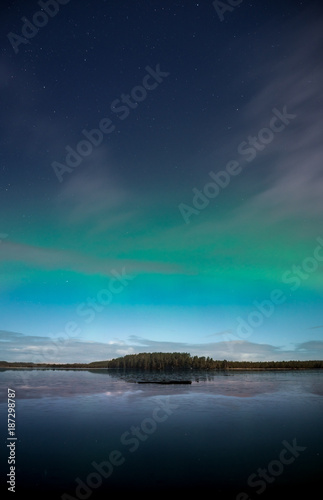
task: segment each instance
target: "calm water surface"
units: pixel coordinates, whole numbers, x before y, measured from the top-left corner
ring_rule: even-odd
[[[16,391],[16,498],[25,498],[26,493],[32,492],[33,498],[82,499],[108,498],[112,493],[140,492],[144,494],[167,493],[212,492],[212,498],[240,500],[292,498],[303,493],[311,497],[316,487],[321,483],[323,459],[323,373],[319,371],[255,372],[234,372],[211,374],[187,372],[176,376],[192,380],[191,385],[162,385],[137,383],[152,375],[144,374],[123,374],[116,371],[90,370],[2,370],[0,374],[1,395],[0,420],[2,443],[0,452],[4,470],[9,471],[7,441],[7,403],[6,396],[8,387]],[[163,374],[155,377],[175,379],[174,375]],[[1,484],[2,492],[6,493],[6,485]]]

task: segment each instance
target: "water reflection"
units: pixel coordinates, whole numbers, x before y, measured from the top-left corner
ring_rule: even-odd
[[[48,397],[71,397],[81,395],[103,394],[114,396],[139,393],[146,397],[156,394],[204,394],[243,398],[248,398],[264,394],[281,392],[296,393],[303,391],[323,396],[323,374],[319,371],[281,372],[277,371],[265,372],[236,371],[220,372],[190,371],[164,372],[154,372],[128,371],[100,369],[84,370],[67,370],[57,369],[35,370],[0,370],[0,384],[2,401],[6,401],[6,391],[8,386],[17,390],[17,397],[21,399]],[[171,381],[191,383],[167,385]],[[167,384],[160,384],[163,380]]]
[[[1,370],[0,375],[1,394],[6,395],[8,386],[16,390],[17,410],[17,454],[19,452],[19,483],[24,491],[43,493],[39,498],[48,498],[48,491],[55,491],[59,499],[64,492],[77,499],[75,478],[80,477],[84,482],[93,469],[92,462],[100,463],[107,460],[113,450],[119,450],[125,460],[102,485],[93,498],[108,498],[112,493],[139,492],[164,488],[166,493],[185,486],[190,493],[195,486],[202,493],[211,489],[215,497],[235,500],[239,492],[246,491],[254,498],[247,484],[249,475],[278,457],[284,440],[292,443],[294,439],[306,449],[295,466],[291,467],[274,483],[281,486],[285,480],[289,487],[301,478],[317,478],[321,475],[323,450],[321,417],[323,408],[323,372],[185,372],[157,374],[109,370]],[[160,385],[152,382],[175,379],[192,381],[189,385]],[[0,407],[3,436],[5,432],[6,399]],[[0,457],[6,461],[6,451],[4,447],[0,450]],[[141,384],[137,382],[149,380],[153,383]],[[235,491],[230,497],[229,488]]]

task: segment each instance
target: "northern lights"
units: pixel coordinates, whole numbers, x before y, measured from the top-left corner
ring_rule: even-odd
[[[317,2],[286,2],[282,5],[242,3],[220,22],[211,2],[115,2],[100,1],[98,5],[69,3],[16,54],[5,35],[2,39],[1,78],[3,100],[1,167],[0,258],[1,280],[0,360],[14,361],[55,362],[87,362],[145,351],[183,351],[216,359],[259,360],[323,359],[322,275],[323,264],[322,85],[322,6]],[[38,6],[33,2],[8,3],[3,12],[3,33],[17,32],[21,16],[31,16]],[[80,157],[80,142],[86,139],[97,141],[75,165],[65,157],[72,150]],[[223,170],[231,173],[230,181],[216,192],[206,188]],[[152,91],[153,79],[145,78],[159,67],[167,75]],[[186,222],[179,207],[183,204],[195,210]],[[110,111],[113,104],[128,107],[121,113]],[[53,163],[60,169],[61,177],[53,169]]]

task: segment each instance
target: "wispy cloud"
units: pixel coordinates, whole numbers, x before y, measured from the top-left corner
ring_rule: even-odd
[[[89,362],[97,360],[108,359],[119,356],[132,353],[133,349],[131,345],[127,345],[122,341],[117,341],[104,343],[100,342],[81,340],[77,338],[66,337],[51,337],[26,335],[16,332],[0,331],[1,359],[7,361],[22,361],[40,363],[62,363]]]
[[[213,337],[223,337],[224,334],[228,333],[232,333],[233,330],[229,329],[227,330],[225,330],[217,332],[214,333],[206,336],[206,338]]]
[[[296,345],[296,351],[302,353],[308,353],[311,357],[313,359],[322,359],[323,353],[323,341],[317,340],[314,340],[305,342]]]
[[[105,257],[93,257],[81,252],[73,250],[64,250],[60,248],[47,248],[38,246],[9,242],[2,245],[0,256],[0,262],[20,262],[29,266],[31,265],[39,269],[52,270],[56,270],[60,269],[74,271],[88,275],[92,274],[96,274],[104,276],[113,276],[112,271],[124,268],[127,273],[132,273],[136,275],[142,273],[165,274],[182,274],[184,271],[181,265],[177,264],[169,264],[157,261],[150,260],[121,259]]]
[[[104,342],[96,342],[74,338],[50,338],[43,336],[33,336],[15,332],[0,331],[1,359],[8,361],[19,361],[51,363],[60,363],[87,362],[110,359],[128,354],[143,352],[188,352],[192,355],[207,356],[220,360],[224,359],[242,361],[300,360],[321,359],[323,352],[323,341],[312,340],[307,342],[296,344],[294,349],[280,347],[269,344],[264,344],[245,341],[226,341],[206,343],[195,343],[154,340],[131,334],[126,341],[117,338]]]
[[[95,218],[102,217],[109,218],[115,210],[124,211],[124,205],[130,201],[131,193],[123,185],[123,184],[115,175],[116,168],[115,161],[106,147],[103,147],[93,152],[91,156],[86,163],[86,168],[79,171],[74,175],[68,177],[60,187],[56,202],[56,209],[61,209],[64,215],[63,223],[70,224],[84,223],[88,219],[95,223]]]
[[[242,201],[238,203],[237,210],[222,221],[232,229],[243,224],[253,225],[259,223],[263,226],[286,221],[293,217],[306,216],[320,218],[323,206],[323,176],[322,167],[323,145],[321,137],[323,126],[323,118],[319,105],[323,82],[323,67],[317,65],[318,58],[323,49],[322,33],[323,25],[322,19],[307,24],[303,17],[289,22],[289,27],[282,42],[282,50],[286,56],[277,58],[274,52],[264,57],[264,62],[247,72],[243,69],[245,84],[256,89],[251,99],[239,110],[234,127],[220,154],[220,158],[237,159],[245,167],[235,182],[239,182],[246,192],[241,194]],[[262,151],[258,151],[255,159],[250,163],[236,152],[238,145],[250,135],[256,135],[262,127],[266,127],[271,116],[271,110],[275,107],[281,111],[285,105],[288,113],[295,114],[296,118],[280,133],[276,134],[274,140]],[[238,70],[233,85],[237,92],[241,92],[241,75]],[[264,26],[263,39],[272,38],[272,25],[267,30]],[[230,196],[231,185],[223,195]],[[247,173],[252,170],[252,176]],[[240,134],[244,129],[245,135]]]

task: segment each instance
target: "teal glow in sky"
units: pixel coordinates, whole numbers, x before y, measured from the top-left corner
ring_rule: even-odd
[[[144,351],[184,351],[217,359],[260,360],[323,359],[323,251],[322,98],[322,9],[313,2],[307,8],[292,1],[274,8],[271,1],[252,6],[244,2],[220,22],[212,3],[166,2],[140,6],[130,3],[74,6],[72,1],[28,44],[21,45],[17,55],[6,38],[1,64],[1,81],[6,100],[3,123],[0,235],[1,302],[0,359],[11,361],[55,362],[86,362]],[[5,32],[19,30],[21,16],[32,12],[31,3],[5,9]],[[61,164],[59,176],[53,165]]]

